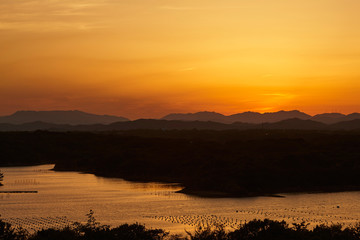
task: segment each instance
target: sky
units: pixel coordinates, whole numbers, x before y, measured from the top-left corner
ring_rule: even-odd
[[[80,110],[100,114],[110,114],[128,117],[132,119],[161,117],[169,113],[181,113],[203,111],[215,111],[227,115],[247,111],[268,112],[297,109],[310,114],[329,112],[340,112],[345,113],[360,112],[360,0],[166,0],[0,0],[0,115],[7,115],[19,110]]]

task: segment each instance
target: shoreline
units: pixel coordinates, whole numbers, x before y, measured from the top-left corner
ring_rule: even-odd
[[[179,192],[200,197],[257,197],[261,196],[274,197],[281,197],[283,193],[305,193],[356,191],[360,190],[360,180],[358,176],[360,169],[360,133],[347,134],[343,133],[324,134],[319,132],[267,131],[236,132],[232,131],[218,132],[210,131],[185,131],[171,132],[143,130],[137,133],[132,133],[128,135],[75,132],[58,133],[52,132],[19,133],[15,134],[2,133],[3,138],[2,151],[7,166],[23,166],[56,162],[54,170],[85,172],[104,177],[120,178],[131,181],[146,182],[177,183],[185,187]]]
[[[56,169],[56,164],[53,169],[49,169],[52,171],[67,172],[76,172],[86,174],[92,174],[98,177],[109,178],[116,178],[121,179],[132,182],[145,183],[151,183],[149,182],[164,184],[173,184],[184,188],[180,190],[174,192],[184,194],[195,197],[206,198],[246,198],[261,197],[282,198],[286,198],[285,194],[311,194],[326,193],[349,192],[353,192],[360,191],[360,186],[342,186],[326,187],[322,189],[314,189],[310,190],[302,189],[297,191],[297,190],[280,191],[264,193],[258,192],[243,193],[241,192],[232,192],[220,191],[208,189],[194,189],[190,187],[184,186],[184,184],[180,182],[171,181],[171,179],[162,179],[158,177],[153,179],[145,178],[122,176],[102,174],[91,171],[72,170],[64,169]]]
[[[310,190],[303,189],[298,191],[293,189],[289,191],[279,191],[266,193],[254,192],[246,193],[236,192],[232,192],[220,191],[208,189],[196,189],[189,187],[185,186],[180,182],[173,181],[170,179],[164,179],[160,177],[155,177],[154,179],[124,176],[113,175],[109,174],[103,174],[92,171],[88,171],[73,169],[57,169],[55,164],[52,163],[48,164],[44,164],[40,163],[38,164],[14,165],[2,166],[5,167],[28,167],[46,165],[54,165],[54,167],[49,169],[50,171],[67,172],[76,172],[84,174],[92,174],[98,177],[109,178],[113,178],[122,179],[126,181],[138,183],[150,183],[150,182],[162,184],[167,184],[176,185],[183,188],[174,192],[184,194],[195,197],[206,198],[244,198],[261,197],[282,198],[286,198],[286,194],[311,194],[326,193],[349,192],[353,192],[360,191],[360,186],[342,186],[326,187],[322,189],[314,189]],[[14,193],[19,191],[0,191],[0,193],[10,192]],[[24,190],[19,192],[25,192]]]

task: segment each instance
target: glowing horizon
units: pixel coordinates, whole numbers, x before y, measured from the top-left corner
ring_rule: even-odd
[[[360,16],[358,12],[360,2],[356,0],[337,1],[333,0],[303,1],[260,0],[248,1],[240,0],[210,1],[171,0],[157,1],[125,0],[121,1],[107,0],[44,0],[40,1],[22,0],[3,0],[0,4],[0,115],[7,115],[19,110],[79,110],[99,114],[109,114],[134,118],[154,118],[177,112],[215,111],[227,115],[246,111],[271,112],[282,110],[299,110],[311,115],[328,112],[338,112],[347,114],[360,111],[360,44]]]

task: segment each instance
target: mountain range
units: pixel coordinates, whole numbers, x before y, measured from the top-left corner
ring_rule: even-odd
[[[143,129],[204,129],[219,130],[236,129],[240,130],[251,129],[297,129],[320,130],[349,130],[360,129],[360,113],[355,113],[347,115],[337,113],[326,113],[313,116],[307,114],[296,110],[292,111],[282,111],[270,113],[244,112],[227,116],[214,112],[203,112],[183,114],[170,114],[160,119],[140,119],[133,121],[123,117],[91,114],[75,110],[76,111],[19,111],[11,115],[0,117],[0,131],[22,131],[45,130],[68,131],[103,131],[120,130]]]
[[[206,111],[202,112],[181,114],[181,113],[170,114],[163,117],[162,119],[167,120],[197,121],[211,121],[225,123],[232,123],[237,122],[257,124],[264,123],[273,123],[289,119],[295,118],[303,120],[311,120],[327,124],[333,124],[338,122],[349,121],[357,119],[360,119],[360,113],[354,113],[347,115],[342,114],[338,113],[325,113],[312,116],[294,109],[293,111],[282,111],[265,113],[251,112],[245,112],[226,116],[219,113]]]
[[[226,116],[219,113],[213,112],[202,112],[182,114],[169,114],[161,119],[168,120],[173,120],[194,121],[211,121],[225,123],[231,123],[238,122],[258,124],[261,123],[271,123],[293,118],[297,118],[299,119],[306,120],[311,118],[311,116],[302,112],[295,110],[291,111],[283,111],[267,113],[249,112],[245,112]]]
[[[334,124],[327,124],[311,120],[305,120],[294,118],[272,123],[253,124],[237,122],[229,124],[207,121],[191,121],[169,120],[145,119],[141,119],[133,121],[125,121],[108,124],[93,124],[81,125],[59,124],[40,122],[35,122],[19,124],[0,123],[0,131],[34,131],[38,130],[57,131],[115,131],[138,130],[207,130],[251,130],[255,129],[284,130],[323,130],[327,131],[348,130],[360,130],[360,119],[357,119],[350,121],[339,122]]]
[[[0,117],[0,123],[21,124],[40,121],[41,122],[51,123],[58,124],[68,124],[72,125],[87,124],[109,124],[115,122],[124,121],[128,121],[129,119],[122,117],[107,115],[98,115],[75,110],[71,111],[18,111],[11,115],[7,116]]]

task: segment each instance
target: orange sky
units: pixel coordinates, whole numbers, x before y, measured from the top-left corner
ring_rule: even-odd
[[[356,0],[221,0],[15,0],[1,0],[0,5],[0,115],[10,114],[17,110],[60,110],[77,109],[94,113],[122,115],[133,119],[141,117],[160,117],[171,112],[193,112],[205,110],[229,114],[251,110],[263,112],[298,109],[307,113],[338,112],[348,113],[360,111],[360,1]]]

